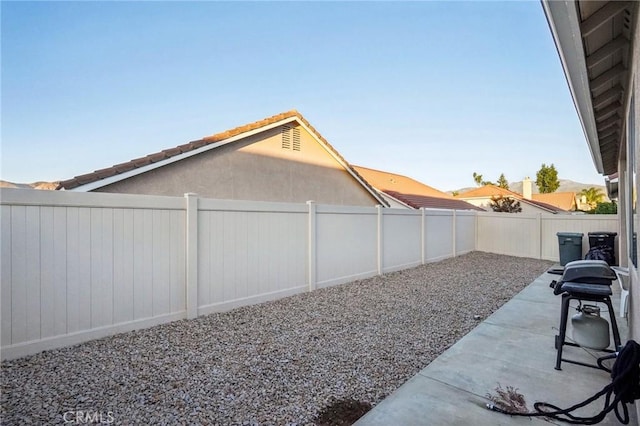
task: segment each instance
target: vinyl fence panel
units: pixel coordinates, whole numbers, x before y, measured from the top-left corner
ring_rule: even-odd
[[[182,286],[175,278],[184,271],[184,259],[172,256],[171,252],[184,251],[184,227],[170,225],[180,221],[182,203],[171,198],[137,197],[134,203],[131,196],[103,194],[48,193],[44,191],[2,191],[0,221],[2,225],[2,283],[2,337],[3,357],[28,353],[178,318],[185,309],[180,297],[171,305],[171,284]],[[166,209],[158,209],[158,205],[166,205]]]
[[[421,246],[422,242],[421,233],[421,222],[422,216],[420,211],[404,209],[383,209],[382,220],[383,221],[382,252],[383,272],[387,272],[399,270],[417,266],[421,263]]]
[[[453,236],[454,234],[453,225],[454,227],[453,211],[443,210],[435,210],[429,209],[425,211],[425,262],[435,262],[452,256],[454,248]]]
[[[325,205],[201,199],[195,194],[178,197],[2,189],[0,193],[0,306],[2,359],[8,359],[130,330],[274,299],[451,257],[475,249],[475,213],[438,210],[414,210]]]
[[[471,211],[456,211],[456,227],[455,238],[456,255],[464,254],[475,250],[476,226],[476,213]]]
[[[619,222],[616,215],[553,215],[538,214],[534,215],[494,213],[478,213],[477,218],[477,231],[476,250],[523,257],[539,258],[554,261],[559,261],[559,246],[557,232],[572,232],[583,233],[582,246],[582,256],[586,254],[589,248],[588,233],[604,231],[613,232],[619,232]]]
[[[254,203],[250,205],[241,201],[201,200],[199,211],[199,259],[198,286],[199,312],[204,313],[225,310],[238,306],[255,303],[305,291],[307,271],[306,267],[307,251],[306,231],[307,227],[307,205],[279,203]]]
[[[611,232],[619,232],[619,228],[617,215],[597,215],[563,216],[555,215],[551,217],[542,217],[541,224],[541,246],[542,244],[541,258],[555,261],[559,261],[559,246],[557,232],[570,232],[583,233],[582,246],[582,254],[585,255],[589,249],[589,242],[588,233],[604,231]]]
[[[481,251],[523,257],[539,258],[539,224],[537,215],[498,213],[478,213],[477,218],[477,232],[476,249]]]
[[[378,239],[377,234],[378,212],[376,208],[356,207],[349,207],[317,205],[316,234],[317,276],[317,287],[320,288],[340,284],[367,277],[377,274],[378,262]]]

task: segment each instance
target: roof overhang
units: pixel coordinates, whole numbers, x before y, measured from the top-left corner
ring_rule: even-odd
[[[609,175],[617,171],[619,153],[623,138],[625,102],[629,88],[631,48],[630,40],[637,21],[637,3],[632,1],[566,1],[542,0],[542,4],[560,59],[571,94],[597,171],[602,174]]]

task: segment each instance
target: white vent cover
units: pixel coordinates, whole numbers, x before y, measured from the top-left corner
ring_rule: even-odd
[[[282,149],[297,151],[301,151],[301,139],[300,128],[299,126],[293,127],[289,125],[283,125],[281,131],[282,139],[282,143],[281,145]]]
[[[282,136],[282,148],[285,149],[291,149],[291,127],[288,125],[283,125],[281,130]]]
[[[301,147],[300,132],[300,126],[293,128],[293,143],[292,147],[294,151],[300,151]]]

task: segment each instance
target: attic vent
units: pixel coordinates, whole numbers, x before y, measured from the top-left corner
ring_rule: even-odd
[[[291,149],[291,127],[288,125],[283,125],[282,128],[282,149]]]
[[[300,151],[301,147],[300,136],[300,129],[299,127],[295,127],[294,129],[293,127],[293,150],[296,151]]]
[[[301,151],[301,145],[300,128],[299,126],[293,127],[290,125],[283,125],[281,130],[282,138],[282,143],[281,145],[282,149],[297,151]]]

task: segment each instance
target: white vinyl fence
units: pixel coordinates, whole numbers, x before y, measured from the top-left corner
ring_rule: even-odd
[[[568,232],[583,233],[582,244],[583,257],[589,249],[589,242],[588,233],[604,231],[609,232],[619,232],[619,223],[617,215],[545,215],[490,213],[477,213],[476,233],[477,231],[476,250],[509,255],[559,261],[559,253],[558,232]]]
[[[303,204],[216,200],[204,199],[188,193],[184,198],[114,194],[2,189],[0,193],[0,272],[0,338],[2,359],[8,359],[117,333],[282,297],[439,260],[472,251],[476,246],[476,214],[472,212],[437,210],[407,210]]]

